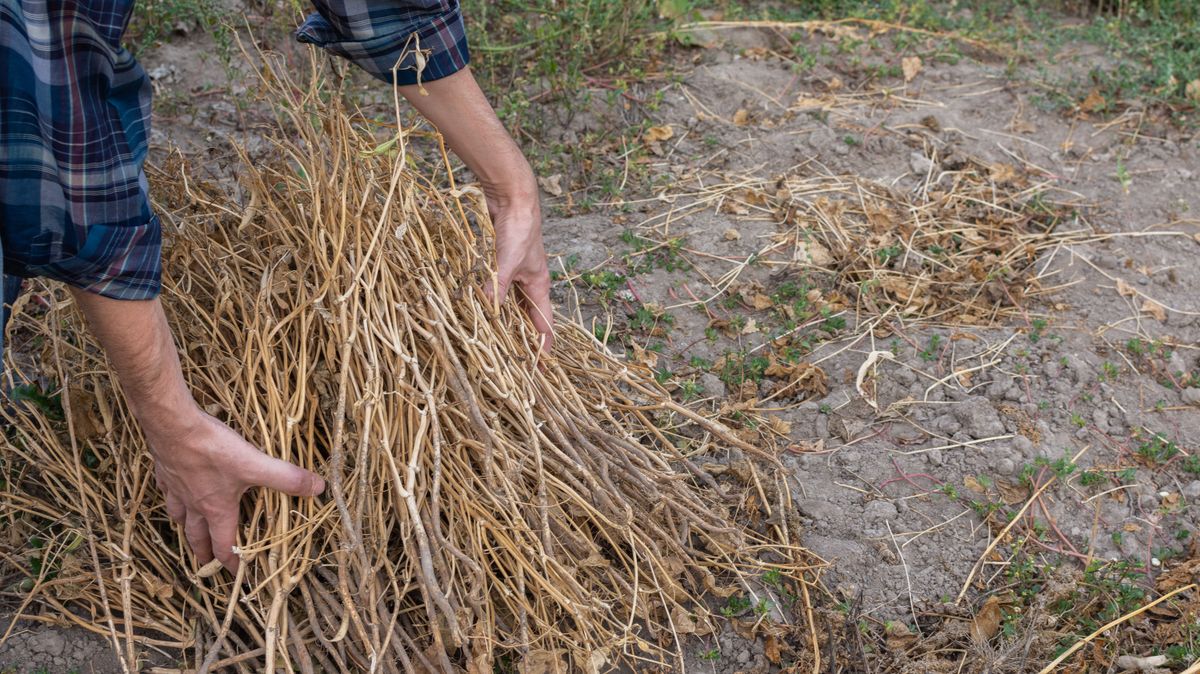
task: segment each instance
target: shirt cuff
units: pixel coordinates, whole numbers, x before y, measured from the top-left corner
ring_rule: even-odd
[[[88,228],[86,239],[75,256],[34,269],[35,274],[58,280],[87,292],[118,300],[150,300],[160,294],[162,269],[161,252],[161,227],[159,218],[155,215],[142,225],[131,227],[114,227],[95,225]]]
[[[394,0],[387,2],[372,0],[313,0],[318,13],[310,14],[295,34],[298,41],[315,45],[351,61],[382,81],[399,85],[408,85],[440,79],[461,70],[470,62],[462,14],[457,0]]]

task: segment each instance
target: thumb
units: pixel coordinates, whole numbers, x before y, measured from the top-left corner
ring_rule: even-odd
[[[257,465],[248,478],[252,484],[276,490],[296,497],[312,497],[321,494],[325,488],[325,481],[317,474],[295,465],[263,454]]]

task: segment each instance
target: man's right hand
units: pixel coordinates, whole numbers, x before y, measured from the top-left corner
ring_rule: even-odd
[[[316,496],[324,490],[324,481],[312,472],[264,454],[225,425],[200,410],[185,383],[173,339],[159,300],[129,301],[113,300],[72,288],[74,296],[118,376],[130,409],[140,424],[156,464],[156,481],[165,494],[168,515],[183,526],[187,541],[201,566],[216,557],[232,572],[238,567],[238,557],[234,553],[241,496],[250,488],[258,486],[276,489],[295,496]]]
[[[317,497],[324,489],[324,480],[310,471],[268,456],[242,439],[238,434],[214,418],[197,410],[191,421],[185,424],[144,422],[143,429],[155,460],[156,481],[165,498],[167,511],[171,519],[183,526],[186,538],[200,566],[206,564],[215,557],[231,572],[235,573],[240,559],[232,550],[236,544],[240,499],[245,492],[254,487],[266,487],[299,497]]]

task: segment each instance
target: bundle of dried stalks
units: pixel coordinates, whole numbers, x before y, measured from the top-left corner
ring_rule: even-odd
[[[276,67],[263,84],[281,119],[270,150],[239,168],[240,202],[176,169],[155,180],[165,219],[177,226],[166,251],[165,303],[180,342],[187,377],[203,405],[270,454],[322,472],[331,486],[324,498],[300,501],[266,491],[246,497],[239,577],[199,575],[152,482],[152,466],[102,357],[68,302],[56,301],[42,317],[17,316],[29,351],[63,388],[61,417],[50,403],[3,410],[7,430],[0,512],[8,539],[1,544],[5,587],[19,586],[27,618],[68,621],[111,636],[131,668],[145,646],[185,650],[189,668],[249,671],[487,671],[509,662],[528,672],[603,671],[616,664],[674,663],[683,635],[712,629],[711,600],[737,590],[755,602],[785,586],[798,600],[797,633],[816,642],[806,599],[817,570],[786,516],[788,494],[765,479],[754,486],[760,509],[777,514],[755,531],[735,520],[737,483],[718,482],[685,455],[718,450],[758,451],[717,424],[677,404],[643,372],[610,356],[587,332],[562,322],[554,356],[538,360],[537,336],[517,309],[489,307],[479,290],[490,277],[491,228],[481,198],[470,189],[445,189],[426,180],[432,169],[408,151],[406,132],[384,147],[375,146],[364,120],[339,108],[319,74],[297,86]],[[785,585],[752,582],[770,569]]]

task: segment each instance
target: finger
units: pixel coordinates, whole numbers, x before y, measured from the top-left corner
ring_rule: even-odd
[[[238,565],[240,561],[238,555],[234,553],[233,549],[236,544],[237,526],[237,514],[235,510],[233,513],[224,513],[212,516],[208,521],[208,529],[212,544],[212,550],[216,558],[221,561],[222,565],[232,573],[236,573]]]
[[[502,305],[506,300],[512,283],[514,271],[513,270],[514,264],[506,264],[501,262],[500,267],[494,277],[493,283],[494,287],[494,294],[497,299],[493,300],[496,306]]]
[[[542,335],[542,351],[547,354],[552,350],[554,339],[553,308],[549,296],[549,281],[547,277],[530,283],[521,284],[522,294],[522,305],[536,328]]]
[[[325,488],[325,482],[319,475],[290,463],[262,454],[248,473],[247,478],[251,484],[277,490],[293,496],[304,497],[312,497],[321,494]]]
[[[185,524],[186,509],[182,501],[172,493],[167,493],[165,501],[166,511],[171,520],[180,524]]]
[[[497,273],[489,276],[485,281],[483,287],[483,291],[489,306],[498,306],[504,302],[506,298],[508,290],[508,283],[501,283],[501,276]]]
[[[200,567],[213,559],[211,540],[207,523],[202,516],[195,515],[188,513],[185,520],[184,529],[186,539]]]

